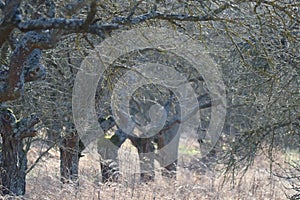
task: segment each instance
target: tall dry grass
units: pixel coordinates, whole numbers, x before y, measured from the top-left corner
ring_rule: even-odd
[[[47,200],[59,200],[82,199],[92,200],[107,199],[125,200],[130,199],[143,199],[147,200],[154,199],[177,199],[181,200],[206,199],[251,199],[255,200],[262,199],[286,199],[286,194],[293,194],[286,188],[287,183],[269,173],[269,162],[265,159],[261,157],[257,157],[253,165],[243,177],[236,177],[236,182],[227,182],[224,184],[224,175],[222,171],[217,169],[211,170],[210,169],[202,170],[195,156],[187,154],[181,156],[179,162],[177,180],[173,180],[167,179],[161,176],[158,164],[156,163],[157,168],[155,181],[150,183],[141,183],[139,180],[139,168],[136,149],[129,145],[124,145],[120,151],[120,161],[122,176],[120,182],[114,183],[104,184],[100,182],[101,178],[99,160],[95,148],[89,149],[90,153],[88,153],[80,160],[79,181],[79,186],[63,185],[60,183],[59,170],[59,155],[58,151],[52,150],[47,154],[27,176],[27,184],[26,195],[22,198],[26,199]],[[40,149],[34,147],[28,154],[30,164],[39,156]]]

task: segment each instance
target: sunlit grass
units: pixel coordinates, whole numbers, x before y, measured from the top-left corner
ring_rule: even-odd
[[[191,200],[196,199],[238,199],[286,199],[285,195],[293,192],[286,189],[286,183],[274,176],[271,177],[269,171],[269,164],[267,160],[261,157],[257,158],[253,165],[243,177],[237,177],[236,182],[229,182],[223,184],[224,176],[221,171],[209,171],[200,173],[198,168],[185,168],[179,160],[177,180],[172,180],[162,177],[158,168],[156,173],[156,177],[154,183],[141,183],[139,180],[139,169],[137,151],[128,142],[120,151],[120,167],[124,175],[118,183],[102,184],[100,171],[99,158],[96,152],[86,152],[84,157],[80,160],[79,181],[79,186],[75,187],[70,185],[61,185],[59,175],[59,155],[58,151],[50,151],[44,159],[27,175],[27,191],[24,199],[49,199],[53,200],[76,199],[117,199],[137,199],[181,199]],[[187,158],[199,155],[199,151],[194,148],[188,148],[184,146],[179,146],[179,153]],[[184,165],[197,166],[196,159],[186,159]],[[29,160],[33,160],[37,155],[37,149],[33,148],[29,154]],[[288,154],[292,160],[299,159],[299,154],[293,152]],[[284,153],[279,158],[283,161]]]

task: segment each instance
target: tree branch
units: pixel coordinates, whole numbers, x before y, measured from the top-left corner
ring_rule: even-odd
[[[132,25],[144,22],[148,20],[155,19],[179,21],[200,21],[223,20],[215,16],[226,9],[231,5],[227,3],[212,11],[209,14],[196,16],[191,15],[175,14],[167,14],[159,12],[154,10],[148,13],[134,17],[132,17],[132,13],[128,16],[115,17],[110,23],[102,24],[92,24],[94,17],[96,13],[96,3],[94,0],[91,4],[91,9],[86,20],[80,19],[76,19],[56,18],[31,20],[24,22],[19,23],[18,27],[21,31],[26,32],[32,30],[38,30],[57,29],[71,31],[78,33],[84,33],[99,34],[99,32],[105,33],[106,32],[110,32],[113,30],[119,29],[125,25]]]
[[[55,45],[57,38],[53,37],[48,34],[39,34],[35,32],[27,32],[24,36],[12,54],[10,60],[9,69],[7,77],[7,81],[1,89],[0,87],[0,102],[2,102],[19,98],[23,90],[24,86],[24,64],[27,58],[32,52],[34,49],[38,48],[45,49],[53,47]]]
[[[86,29],[84,30],[88,29],[89,25],[92,24],[93,21],[97,12],[97,7],[96,2],[95,0],[91,2],[90,7],[90,12],[89,12],[85,21],[83,25],[83,29]]]
[[[30,82],[38,80],[42,80],[45,78],[46,74],[46,68],[40,63],[41,55],[41,50],[39,49],[35,49],[27,58],[27,59],[24,65],[24,81],[26,82]],[[6,66],[3,66],[1,67],[5,69],[1,71],[0,72],[0,81],[3,82],[7,82],[8,80],[8,76],[9,72],[10,71],[4,68],[9,68]]]
[[[24,74],[25,82],[30,82],[35,81],[41,79],[45,79],[46,75],[46,68],[40,62],[40,60],[42,56],[42,51],[39,49],[34,49],[30,55],[27,58],[26,63],[25,61]]]
[[[0,48],[9,36],[14,28],[16,27],[17,23],[19,23],[21,19],[19,8],[21,1],[22,0],[13,0],[15,1],[10,1],[6,4],[5,5],[2,1],[0,4],[3,14],[4,17],[1,24],[0,25]]]
[[[25,32],[35,30],[42,30],[57,29],[70,31],[78,33],[88,33],[97,34],[100,32],[98,31],[105,32],[111,32],[112,30],[119,29],[121,25],[115,24],[94,24],[90,25],[85,29],[83,28],[85,24],[86,21],[82,20],[84,19],[73,19],[57,18],[44,19],[32,20],[31,20],[24,22],[19,23],[18,27],[21,31]]]
[[[159,12],[154,10],[146,14],[140,15],[134,18],[130,18],[122,16],[121,17],[117,17],[112,20],[112,23],[114,23],[122,25],[131,25],[136,24],[147,21],[147,20],[156,19],[166,20],[185,21],[208,21],[215,20],[213,21],[222,20],[221,18],[216,17],[216,15],[222,12],[231,6],[230,5],[229,3],[225,3],[218,8],[210,12],[209,14],[196,16],[191,15],[179,14],[167,14]]]
[[[18,122],[16,124],[17,127],[16,130],[14,137],[19,139],[23,139],[27,137],[32,137],[36,136],[37,131],[34,128],[35,125],[40,122],[39,118],[36,115],[32,114],[32,115],[26,118],[24,118]]]

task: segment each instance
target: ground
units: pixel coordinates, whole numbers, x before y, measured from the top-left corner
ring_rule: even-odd
[[[157,171],[155,181],[147,184],[138,182],[138,175],[139,167],[137,161],[137,152],[128,142],[120,149],[122,180],[118,183],[104,184],[100,182],[101,178],[99,160],[97,154],[92,146],[81,160],[79,174],[80,178],[79,187],[75,188],[69,185],[61,185],[59,175],[59,153],[55,149],[51,150],[27,176],[27,187],[25,199],[47,200],[92,199],[112,199],[121,200],[134,199],[138,200],[143,199],[177,199],[181,200],[206,199],[275,199],[286,199],[286,194],[292,194],[292,192],[286,189],[287,183],[280,179],[271,175],[268,170],[270,166],[267,160],[259,156],[255,161],[254,164],[243,177],[235,182],[223,182],[224,176],[222,170],[207,170],[204,172],[199,168],[196,150],[187,150],[181,146],[180,149],[181,159],[179,160],[178,175],[177,180],[169,180],[160,176],[158,164],[156,162]],[[29,153],[29,166],[37,158],[41,149],[34,146]],[[281,159],[287,158],[282,154]]]

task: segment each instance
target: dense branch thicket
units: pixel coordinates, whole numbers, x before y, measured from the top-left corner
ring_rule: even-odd
[[[101,1],[91,0],[87,1],[75,0],[62,1],[54,0],[8,0],[0,2],[0,60],[1,64],[0,73],[0,102],[13,108],[16,114],[24,117],[33,112],[38,114],[43,126],[47,131],[47,137],[39,136],[50,143],[59,145],[63,159],[61,168],[63,180],[77,181],[79,158],[84,147],[78,144],[78,136],[74,127],[72,116],[72,90],[76,74],[84,57],[101,42],[112,35],[136,27],[156,26],[176,30],[202,42],[211,55],[218,64],[226,86],[228,105],[226,123],[223,130],[226,149],[222,162],[226,165],[228,172],[237,172],[252,164],[255,156],[262,152],[272,163],[276,163],[275,150],[299,149],[300,140],[299,131],[300,116],[299,93],[300,37],[300,3],[296,0],[286,0],[272,1],[266,0],[196,1],[165,0],[155,1]],[[115,61],[100,82],[96,97],[97,101],[97,112],[102,128],[107,131],[116,125],[111,113],[110,100],[116,81],[138,61],[156,61],[163,64],[167,59],[174,68],[189,78],[188,80],[197,92],[200,107],[202,112],[201,119],[204,126],[199,135],[203,134],[210,120],[211,104],[203,78],[183,60],[175,56],[161,53],[153,48],[137,52],[131,52]],[[22,152],[25,161],[26,155],[23,151],[22,134],[17,134],[6,125],[8,111],[4,111],[1,125],[2,147],[1,168],[10,166],[14,169],[20,161],[12,156],[11,152]],[[136,93],[131,102],[132,112],[136,114],[136,120],[142,123],[148,120],[143,111],[148,109],[151,101],[159,96],[162,104],[167,104],[170,93],[162,88],[149,86]],[[3,193],[24,194],[26,162],[22,160],[21,175],[22,183],[20,186],[13,184],[17,179],[13,179],[17,172],[13,172],[9,181],[1,174]],[[176,124],[176,101],[175,99],[168,125]],[[299,164],[295,163],[285,167],[291,168],[291,173],[300,173]],[[21,127],[30,129],[37,123],[16,123]],[[299,185],[296,180],[292,187],[298,192]],[[278,173],[278,176],[287,177],[291,176]],[[7,144],[14,143],[18,141],[16,147]],[[25,137],[34,137],[34,133]],[[151,91],[153,95],[147,96]]]

